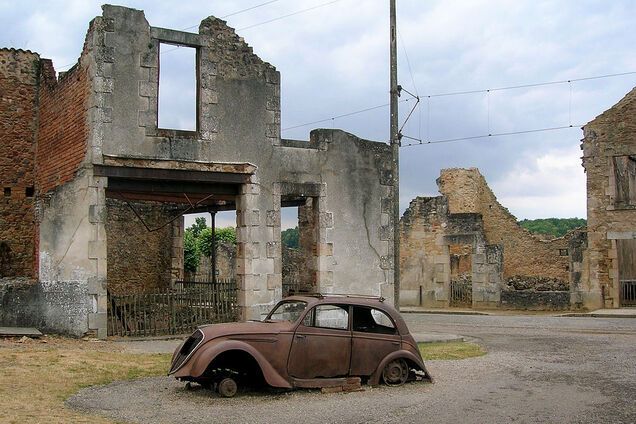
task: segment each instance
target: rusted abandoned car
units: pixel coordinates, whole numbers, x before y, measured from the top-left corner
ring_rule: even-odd
[[[289,296],[277,304],[264,320],[239,323],[214,324],[200,327],[177,348],[173,356],[169,374],[182,381],[194,382],[216,390],[221,396],[230,397],[235,395],[239,385],[249,385],[259,380],[276,388],[317,388],[344,385],[347,377],[358,377],[369,385],[378,385],[380,381],[395,387],[414,379],[430,379],[415,341],[399,313],[382,298],[350,295],[315,295]]]

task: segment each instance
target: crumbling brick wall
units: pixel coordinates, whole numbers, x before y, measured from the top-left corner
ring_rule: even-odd
[[[40,93],[37,159],[37,176],[39,193],[43,194],[71,180],[85,157],[88,137],[87,111],[88,107],[89,89],[87,70],[79,63],[68,71],[60,76],[59,81],[55,79],[55,71],[50,60],[43,60],[41,76],[42,83]]]
[[[636,238],[636,200],[633,195],[636,179],[633,173],[626,172],[621,179],[621,163],[633,161],[636,154],[636,87],[614,106],[584,126],[584,139],[582,140],[583,162],[587,178],[587,188],[588,248],[585,256],[589,263],[589,277],[582,280],[576,301],[589,308],[620,307],[620,266],[618,245],[625,242],[629,243]],[[630,201],[630,190],[633,197]]]
[[[11,49],[0,49],[0,277],[35,277],[36,272],[35,215],[34,195],[35,191],[35,153],[37,121],[39,56],[33,52]]]
[[[107,215],[106,219],[108,270],[108,290],[111,294],[120,295],[164,290],[170,287],[171,279],[171,270],[173,226],[168,223],[180,212],[175,206],[166,203],[134,201],[130,203],[135,212],[122,200],[109,198],[106,203]],[[147,229],[143,222],[149,227],[151,231]]]

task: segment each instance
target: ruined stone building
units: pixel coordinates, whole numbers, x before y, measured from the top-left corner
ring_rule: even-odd
[[[583,160],[587,181],[587,215],[589,278],[584,281],[577,301],[592,308],[607,307],[636,306],[636,89],[634,89],[617,104],[584,126],[584,137],[582,141]]]
[[[280,135],[280,73],[253,53],[251,48],[224,22],[211,16],[201,22],[198,34],[149,26],[142,11],[108,5],[90,24],[79,62],[56,78],[52,62],[32,52],[7,48],[0,50],[0,184],[3,190],[0,205],[0,325],[34,325],[44,329],[79,335],[91,330],[105,337],[108,293],[129,293],[168,287],[183,276],[183,212],[236,210],[237,234],[236,275],[240,316],[244,319],[258,318],[281,297],[281,207],[297,207],[306,267],[301,274],[307,290],[327,292],[356,292],[392,297],[391,204],[390,148],[385,144],[367,141],[338,130],[312,130],[309,141],[283,140]],[[196,129],[162,128],[158,120],[158,96],[162,50],[176,45],[196,49]]]
[[[582,250],[585,245],[585,232],[573,231],[562,238],[543,240],[519,226],[515,217],[499,203],[483,177],[476,168],[465,169],[444,169],[437,181],[441,196],[433,197],[418,197],[412,201],[401,220],[401,302],[405,305],[421,305],[427,307],[468,306],[478,308],[500,307],[542,309],[567,309],[570,304],[570,282],[579,282],[582,275]]]
[[[614,106],[583,127],[582,158],[587,180],[587,227],[572,231],[561,238],[544,240],[520,227],[515,217],[500,204],[477,169],[445,169],[437,181],[441,197],[418,197],[412,201],[401,220],[401,304],[431,307],[461,306],[536,309],[585,309],[612,308],[636,305],[636,88]]]

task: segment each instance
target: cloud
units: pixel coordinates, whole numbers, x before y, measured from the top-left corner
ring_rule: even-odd
[[[398,29],[400,34],[399,81],[405,88],[422,96],[421,105],[403,131],[411,137],[432,140],[573,124],[585,124],[615,103],[636,84],[636,75],[531,88],[428,99],[426,94],[489,88],[583,77],[636,70],[636,57],[632,53],[636,38],[633,28],[636,4],[631,0],[567,2],[544,0],[432,0],[428,1],[402,0],[398,2]],[[276,66],[282,73],[282,127],[310,122],[388,102],[388,3],[376,0],[342,0],[330,5],[238,32],[262,58]],[[585,214],[585,198],[577,149],[583,132],[575,128],[569,130],[403,148],[401,159],[401,206],[406,207],[411,196],[437,194],[436,180],[442,167],[478,167],[519,218]],[[76,62],[90,20],[101,13],[99,1],[62,0],[9,2],[0,0],[0,44],[33,49],[55,61],[56,68]],[[177,8],[173,2],[122,0],[120,4],[144,10],[151,25],[179,29],[195,25],[208,15],[222,16],[259,3],[231,0],[182,2]],[[306,139],[312,127],[338,127],[370,140],[388,139],[388,107],[282,133],[284,137]],[[230,26],[240,29],[322,3],[326,0],[282,0],[227,19]],[[401,122],[411,108],[401,103]],[[559,165],[550,165],[550,158],[567,161]],[[412,75],[407,65],[405,52],[409,57]]]
[[[536,156],[527,155],[517,160],[513,169],[490,183],[491,187],[501,203],[515,215],[525,218],[556,217],[585,217],[586,197],[585,175],[579,158],[581,154],[578,147],[552,150]]]

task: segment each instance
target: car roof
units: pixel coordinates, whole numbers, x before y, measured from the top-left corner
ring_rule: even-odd
[[[350,294],[331,294],[311,293],[307,294],[303,293],[301,294],[292,295],[282,300],[302,300],[308,303],[314,304],[315,303],[333,303],[335,302],[343,304],[353,304],[379,307],[383,308],[391,305],[384,303],[385,298],[377,296]]]
[[[283,298],[282,301],[286,301],[295,300],[307,302],[309,308],[319,304],[342,304],[363,306],[377,308],[390,315],[395,321],[401,334],[409,333],[408,329],[403,319],[397,310],[389,303],[385,302],[385,298],[378,296],[361,295],[351,294],[331,294],[311,293],[307,294],[303,293]]]

